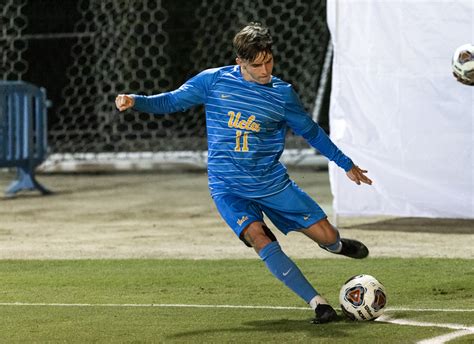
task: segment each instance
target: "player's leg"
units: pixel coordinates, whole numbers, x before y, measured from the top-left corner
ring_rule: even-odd
[[[335,315],[327,311],[324,306],[318,306],[319,304],[323,305],[327,303],[317,292],[311,285],[291,259],[283,252],[276,238],[263,221],[263,214],[260,207],[256,202],[238,197],[228,194],[214,196],[213,198],[217,208],[222,217],[233,230],[236,235],[248,246],[254,248],[272,274],[314,308],[317,308],[320,315],[318,318],[319,323],[327,322],[333,320]]]
[[[337,316],[335,312],[327,302],[314,288],[308,281],[294,262],[284,253],[275,237],[268,227],[261,220],[250,224],[242,233],[242,239],[255,249],[271,273],[278,279],[299,296],[315,310],[317,315],[313,323],[325,323],[334,320]]]
[[[256,221],[251,223],[244,229],[240,235],[241,240],[256,251],[257,255],[261,253],[259,252],[269,244],[273,242],[277,242],[276,238],[263,221]]]
[[[282,232],[286,233],[290,231],[298,231],[303,233],[317,243],[322,248],[332,253],[339,254],[358,259],[368,257],[368,250],[366,246],[360,242],[352,239],[340,238],[339,231],[330,224],[325,213],[314,200],[310,197],[293,182],[291,185],[281,192],[264,199],[264,212],[270,217],[272,221]]]
[[[291,231],[302,231],[319,244],[335,253],[350,255],[355,253],[347,249],[352,245],[345,245],[346,242],[353,243],[345,239],[340,240],[338,230],[329,224],[326,215],[316,202],[305,193],[294,183],[293,183],[280,193],[260,199],[258,201],[263,211],[278,228],[281,231],[285,234]],[[315,309],[316,315],[315,322],[321,322],[335,320],[336,314],[332,307],[324,301],[320,301],[315,299],[311,303]]]
[[[326,215],[313,200],[308,197],[300,197],[301,190],[294,183],[280,193],[266,197],[257,200],[263,211],[281,232],[285,234],[291,231],[297,230],[308,226],[326,217]],[[337,314],[325,299],[318,293],[308,302],[315,311],[316,315],[313,323],[322,323],[337,320]],[[329,237],[328,241],[333,240]]]
[[[307,228],[300,231],[314,241],[319,244],[320,247],[334,254],[338,254],[357,259],[366,258],[369,253],[368,248],[362,243],[356,240],[344,238],[340,238],[339,231],[333,226],[329,222],[326,217]]]

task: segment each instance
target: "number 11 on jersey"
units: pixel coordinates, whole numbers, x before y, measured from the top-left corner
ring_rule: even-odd
[[[248,144],[248,132],[243,132],[239,130],[237,130],[236,133],[236,143],[234,151],[238,152],[242,151],[243,152],[247,152],[249,151]],[[241,141],[242,139],[242,143],[241,145]]]

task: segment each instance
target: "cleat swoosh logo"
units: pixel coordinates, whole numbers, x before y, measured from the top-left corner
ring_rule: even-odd
[[[289,270],[283,273],[284,278],[286,276],[291,272],[292,268],[289,269]]]

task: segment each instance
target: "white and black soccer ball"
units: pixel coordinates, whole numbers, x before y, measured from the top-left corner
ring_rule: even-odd
[[[452,69],[453,73],[457,80],[465,84],[474,85],[474,45],[469,43],[461,46],[456,49],[453,55],[452,62]]]
[[[339,299],[342,311],[350,320],[373,320],[382,315],[385,310],[387,302],[387,298],[385,288],[377,279],[370,275],[355,275],[346,281],[340,290]]]

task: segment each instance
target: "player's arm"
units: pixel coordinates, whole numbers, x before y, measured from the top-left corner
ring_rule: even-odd
[[[372,180],[365,175],[369,171],[361,169],[361,168],[353,163],[351,159],[344,154],[332,141],[322,128],[308,116],[306,117],[310,119],[313,129],[302,135],[312,146],[326,156],[330,161],[334,161],[337,165],[345,170],[349,179],[359,185],[362,183],[370,185],[372,184]]]
[[[308,143],[331,161],[335,162],[338,166],[344,169],[348,178],[359,185],[363,183],[371,185],[373,181],[365,175],[368,171],[360,168],[336,146],[320,126],[312,120],[312,119],[306,112],[294,90],[291,89],[286,100],[286,120],[288,124],[296,134],[304,137]]]
[[[159,114],[163,114],[184,111],[192,106],[204,103],[207,97],[208,91],[214,80],[216,74],[215,70],[206,70],[193,77],[176,90],[155,95],[149,96],[130,94],[119,94],[116,98],[115,102],[118,110],[123,111],[131,108],[138,111]]]

